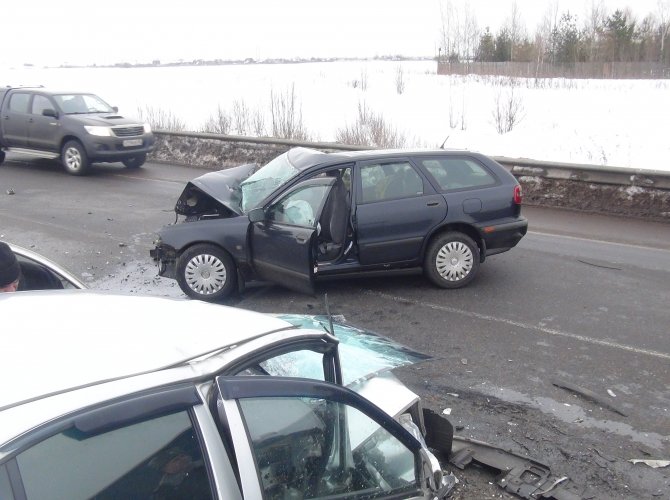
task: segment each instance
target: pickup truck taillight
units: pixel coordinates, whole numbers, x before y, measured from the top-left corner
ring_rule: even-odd
[[[513,199],[514,203],[518,205],[522,204],[522,189],[520,185],[516,185],[514,188]]]

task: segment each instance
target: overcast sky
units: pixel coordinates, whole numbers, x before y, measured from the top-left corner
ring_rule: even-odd
[[[639,19],[650,13],[657,13],[658,0],[463,0],[335,0],[327,2],[316,0],[162,0],[116,0],[109,2],[90,0],[45,0],[7,1],[2,6],[0,66],[11,65],[109,64],[119,62],[143,63],[158,59],[164,62],[198,59],[226,59],[294,57],[372,57],[378,55],[432,56],[436,54],[440,37],[441,13],[449,1],[460,10],[465,3],[476,16],[479,27],[490,26],[493,32],[508,18],[515,1],[528,32],[532,35],[543,15],[552,5],[558,4],[559,11],[569,10],[583,20],[592,3],[601,2],[609,12],[628,6]]]

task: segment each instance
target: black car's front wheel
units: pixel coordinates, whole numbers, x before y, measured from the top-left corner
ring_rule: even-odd
[[[430,281],[442,288],[461,288],[473,280],[479,268],[480,260],[480,251],[476,243],[468,235],[458,232],[449,232],[438,237],[431,243],[425,256],[424,271]]]
[[[234,263],[229,254],[217,246],[209,244],[197,244],[185,250],[179,258],[177,264],[177,281],[182,291],[191,298],[211,302],[222,299],[232,294],[235,289],[236,279],[236,271]]]

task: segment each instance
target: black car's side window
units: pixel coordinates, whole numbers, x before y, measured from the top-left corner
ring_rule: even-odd
[[[212,498],[210,484],[199,443],[187,412],[181,411],[99,434],[88,436],[72,428],[43,441],[17,456],[17,463],[28,500],[49,498],[86,499],[110,499],[127,498],[150,499],[175,498],[204,499]]]
[[[42,115],[42,112],[46,109],[53,109],[54,107],[49,100],[49,99],[41,95],[35,95],[33,99],[32,108],[32,114],[38,115]]]
[[[422,165],[436,181],[442,191],[469,188],[489,186],[496,184],[496,180],[486,169],[476,162],[472,160],[464,158],[438,158],[434,159],[423,159],[419,161]]]
[[[9,106],[9,110],[13,112],[20,113],[28,113],[28,109],[30,94],[24,93],[15,93],[10,96]]]
[[[269,209],[268,214],[269,219],[276,222],[307,227],[316,227],[316,217],[324,197],[329,192],[329,187],[325,185],[311,185],[299,188],[287,195]]]
[[[363,203],[418,196],[422,195],[424,192],[423,182],[420,176],[408,162],[396,162],[398,163],[376,164],[365,165],[360,168],[362,197],[361,198]]]

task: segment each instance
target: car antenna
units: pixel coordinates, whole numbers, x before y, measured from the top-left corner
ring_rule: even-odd
[[[444,149],[444,147],[446,143],[449,138],[449,136],[447,136],[443,142],[440,147],[440,149]]]
[[[335,334],[333,324],[332,316],[330,312],[328,299],[327,294],[326,292],[324,295],[324,299],[325,303],[326,313],[328,317],[329,323],[330,332],[329,333],[334,336],[335,336]]]

